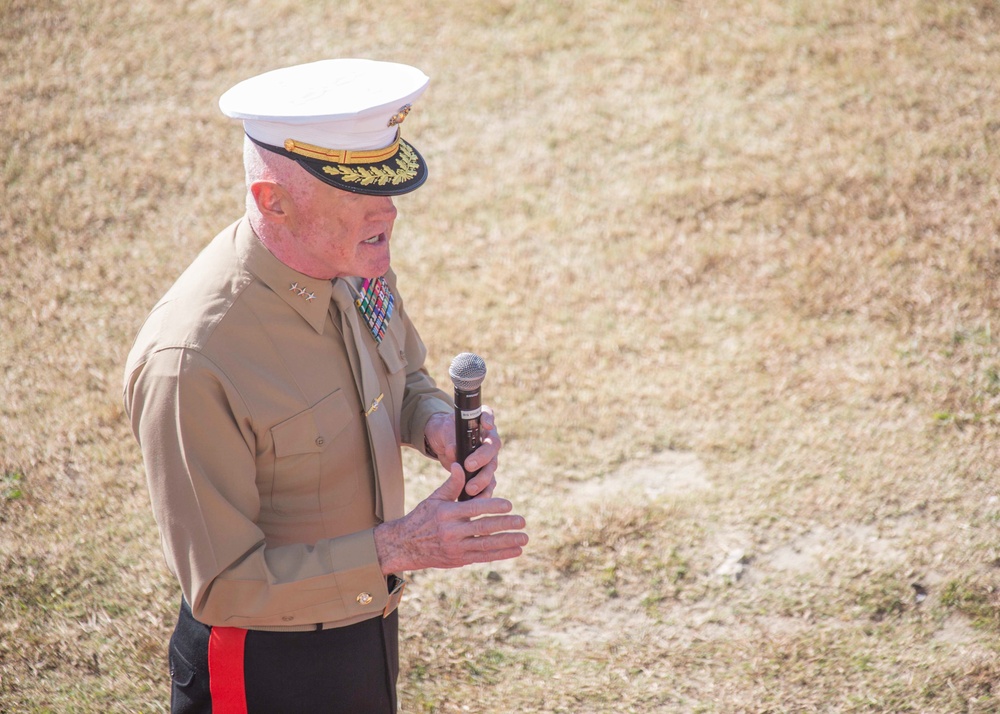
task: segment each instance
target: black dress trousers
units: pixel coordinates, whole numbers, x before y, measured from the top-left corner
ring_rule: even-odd
[[[346,627],[304,632],[270,632],[204,625],[193,618],[189,605],[182,600],[178,622],[170,641],[169,660],[172,681],[171,714],[299,714],[306,712],[337,714],[395,714],[398,667],[398,610],[384,618],[380,616]]]

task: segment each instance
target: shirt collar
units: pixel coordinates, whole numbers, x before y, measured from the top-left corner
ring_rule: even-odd
[[[303,318],[317,333],[323,334],[333,289],[331,281],[307,276],[285,265],[268,250],[254,232],[248,221],[245,217],[236,229],[236,245],[238,254],[245,267]]]

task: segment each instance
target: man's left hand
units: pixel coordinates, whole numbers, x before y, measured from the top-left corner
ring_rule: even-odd
[[[498,465],[498,456],[502,443],[495,424],[495,417],[492,409],[484,404],[480,422],[481,434],[481,445],[467,457],[464,467],[467,472],[482,470],[466,484],[465,492],[473,497],[491,497],[497,484],[495,476]],[[457,452],[454,413],[436,413],[428,421],[425,428],[425,436],[428,443],[445,469],[450,471],[453,464],[457,463]]]

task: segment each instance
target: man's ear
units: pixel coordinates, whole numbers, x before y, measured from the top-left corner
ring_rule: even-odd
[[[250,189],[258,210],[263,218],[269,222],[287,225],[294,220],[294,204],[288,191],[277,182],[266,180],[260,180],[252,183]]]

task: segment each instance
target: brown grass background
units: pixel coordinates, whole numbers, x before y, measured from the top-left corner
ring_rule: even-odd
[[[429,184],[400,200],[393,261],[439,380],[455,352],[476,350],[490,365],[486,388],[505,435],[501,489],[528,518],[534,542],[516,563],[416,575],[403,611],[402,704],[407,712],[990,712],[1000,710],[1000,348],[1000,154],[1000,5],[990,0],[576,1],[396,2],[0,0],[0,710],[16,712],[166,712],[165,650],[178,595],[161,561],[137,452],[120,409],[121,368],[132,338],[147,310],[203,245],[241,212],[240,131],[217,110],[217,97],[238,80],[275,67],[340,55],[414,63],[433,80],[404,129],[431,164]],[[412,503],[440,481],[437,469],[410,458]]]

